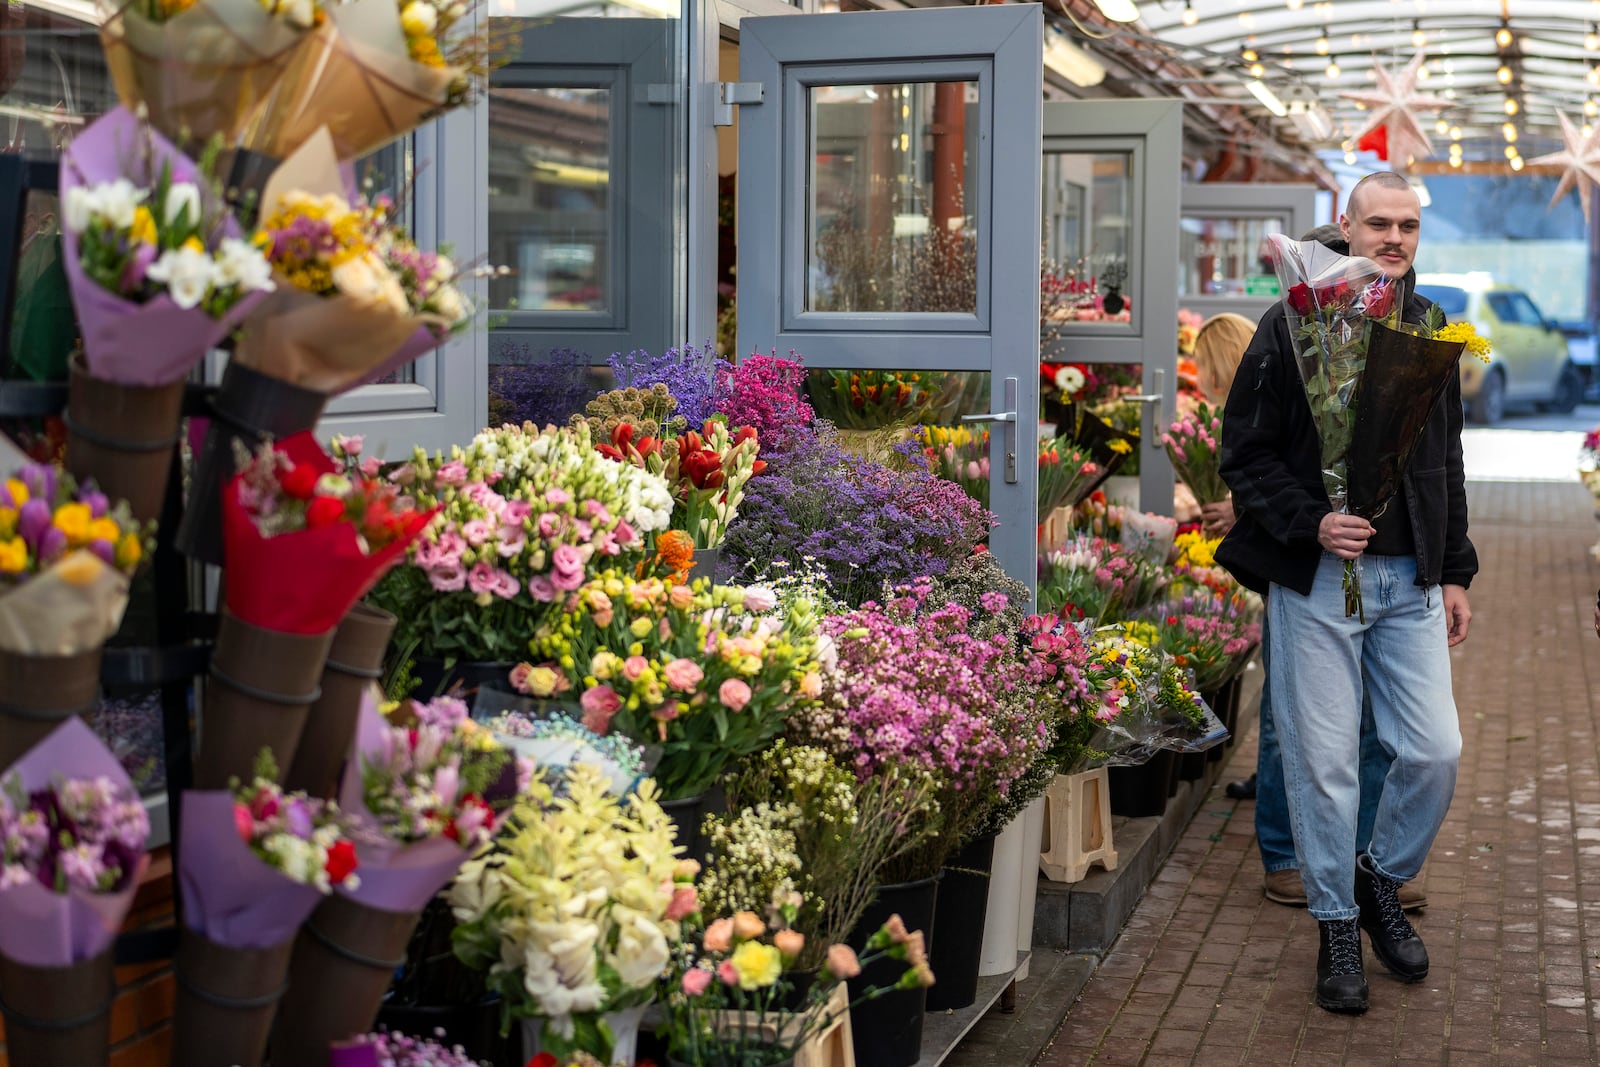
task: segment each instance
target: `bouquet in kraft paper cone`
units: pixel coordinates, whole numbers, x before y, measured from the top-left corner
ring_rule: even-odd
[[[123,107],[134,113],[143,107],[154,125],[174,141],[203,143],[217,136],[227,145],[237,144],[301,48],[310,43],[310,30],[326,19],[315,0],[269,3],[256,0],[99,0],[100,35],[112,81]]]
[[[196,782],[211,789],[243,771],[262,748],[270,750],[278,768],[286,768],[294,757],[310,706],[320,698],[319,684],[336,628],[354,605],[402,555],[433,514],[403,507],[393,486],[380,480],[342,474],[308,433],[263,448],[224,493],[223,522],[226,546],[225,603],[206,693],[203,741]]]
[[[453,107],[467,102],[485,78],[489,63],[487,39],[468,30],[471,4],[455,0],[356,0],[327,7],[327,20],[315,33],[309,46],[295,55],[288,75],[282,80],[245,139],[251,149],[285,159],[325,125],[341,160],[349,160],[370,153]]]
[[[394,975],[405,962],[406,948],[425,904],[453,878],[462,863],[491,838],[496,817],[484,797],[510,759],[488,731],[471,720],[464,702],[443,696],[426,705],[402,704],[385,717],[379,713],[375,686],[363,702],[356,744],[342,784],[341,805],[351,815],[363,858],[360,887],[337,891],[318,906],[300,932],[291,964],[289,989],[271,1043],[274,1056],[287,1063],[324,1063],[331,1043],[369,1030]]]
[[[4,1014],[7,1054],[17,1064],[70,1064],[81,1067],[108,1063],[111,1002],[115,992],[112,944],[129,909],[147,860],[144,850],[149,831],[146,812],[119,762],[81,721],[66,721],[35,747],[6,773],[0,793],[0,831],[3,835],[3,867],[0,871],[0,1010]]]
[[[61,169],[64,268],[81,332],[83,349],[72,361],[68,410],[68,465],[79,477],[92,477],[109,493],[128,500],[137,518],[150,521],[160,513],[179,424],[184,378],[206,352],[217,345],[274,286],[269,265],[257,243],[243,239],[237,222],[209,189],[207,165],[197,164],[120,107],[90,125],[64,152]]]
[[[63,721],[92,707],[97,697],[102,644],[119,628],[128,598],[129,577],[146,555],[146,530],[129,515],[125,503],[112,508],[106,496],[51,465],[29,463],[0,482],[0,768],[5,768]]]
[[[175,964],[177,988],[172,1060],[173,1067],[213,1067],[222,1064],[256,1067],[261,1063],[276,1008],[283,995],[296,932],[328,892],[359,886],[357,848],[345,832],[336,806],[277,788],[270,757],[262,754],[253,782],[227,791],[191,791],[185,795],[180,833],[178,874],[184,907]]]

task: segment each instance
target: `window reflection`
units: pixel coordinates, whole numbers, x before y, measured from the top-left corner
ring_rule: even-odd
[[[978,89],[976,82],[953,81],[932,83],[824,86],[811,89],[811,155],[806,302],[808,310],[844,312],[975,312],[977,303],[976,250],[976,153]]]
[[[1199,216],[1185,215],[1180,222],[1179,292],[1181,296],[1229,295],[1256,296],[1277,296],[1276,278],[1272,269],[1260,259],[1260,248],[1267,235],[1286,232],[1287,219],[1282,216],[1249,217]]]
[[[611,91],[603,88],[496,88],[489,95],[489,252],[491,261],[511,267],[511,274],[490,280],[490,306],[496,309],[601,311],[610,306],[605,284],[611,248],[608,208],[612,179],[610,153]]]
[[[1135,207],[1131,152],[1047,153],[1044,158],[1045,276],[1042,280],[1047,299],[1046,318],[1055,323],[1079,321],[1126,321],[1130,316],[1134,294],[1129,287],[1134,265],[1130,261],[1135,219]]]

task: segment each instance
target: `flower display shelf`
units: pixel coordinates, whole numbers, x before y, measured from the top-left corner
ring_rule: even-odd
[[[936,1067],[946,1060],[976,1023],[993,1007],[1003,1000],[1016,981],[1026,978],[1031,954],[1027,952],[1018,952],[1017,966],[1013,973],[979,977],[976,1000],[966,1008],[945,1012],[930,1012],[924,1022],[922,1055],[913,1067]]]

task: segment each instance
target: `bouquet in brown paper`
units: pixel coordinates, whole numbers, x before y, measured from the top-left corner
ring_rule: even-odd
[[[347,194],[329,132],[319,130],[277,169],[263,190],[261,228],[269,237],[277,287],[247,319],[233,359],[270,377],[323,393],[336,393],[369,377],[424,327],[440,336],[465,323],[469,309],[451,282],[453,268],[446,259],[421,252],[397,226],[392,202],[353,199]]]
[[[80,486],[71,476],[51,465],[28,463],[0,482],[0,767],[6,766],[49,733],[62,719],[91,708],[97,696],[101,646],[119,628],[128,598],[129,577],[145,557],[148,531],[129,515],[125,503],[115,506],[91,485]]]
[[[5,1016],[7,1051],[12,1063],[98,1065],[107,1062],[110,1002],[114,993],[112,944],[129,909],[147,858],[144,853],[149,826],[145,809],[117,760],[81,721],[66,721],[10,768],[0,792],[0,1004]]]
[[[339,159],[349,160],[367,154],[445,111],[468,101],[488,71],[487,39],[468,30],[472,23],[469,0],[355,0],[328,6],[326,23],[316,31],[311,46],[295,54],[288,76],[282,80],[245,140],[250,148],[266,155],[286,158],[325,126],[330,131]]]
[[[360,887],[339,890],[320,903],[301,931],[291,966],[290,983],[271,1043],[275,1056],[288,1063],[320,1063],[332,1041],[370,1030],[395,972],[405,961],[406,950],[423,908],[494,831],[497,819],[485,797],[512,768],[510,756],[485,728],[473,722],[463,701],[443,696],[423,705],[406,702],[381,715],[375,686],[368,689],[341,789],[340,804],[352,817],[363,863]]]
[[[154,126],[178,143],[202,143],[218,135],[226,146],[236,145],[288,70],[297,54],[313,42],[313,29],[327,20],[317,0],[99,0],[100,34],[109,71],[120,101],[132,113],[144,108]]]

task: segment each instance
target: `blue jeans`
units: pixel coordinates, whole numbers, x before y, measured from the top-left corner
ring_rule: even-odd
[[[1261,650],[1264,678],[1260,699],[1257,779],[1255,803],[1255,823],[1259,849],[1266,873],[1297,867],[1277,729],[1271,710],[1271,689],[1268,646],[1268,626],[1263,624]],[[1363,692],[1358,778],[1360,794],[1355,849],[1365,851],[1370,843],[1380,793],[1392,759],[1379,740],[1374,726],[1372,708],[1364,687]]]
[[[1452,800],[1462,741],[1453,696],[1441,590],[1417,587],[1414,557],[1365,556],[1361,562],[1366,621],[1344,616],[1343,560],[1324,552],[1309,597],[1274,584],[1266,601],[1271,633],[1270,679],[1294,842],[1311,915],[1319,920],[1348,919],[1360,914],[1354,900],[1354,865],[1360,790],[1358,775],[1363,682],[1371,704],[1376,736],[1393,758],[1379,795],[1368,853],[1376,873],[1404,882],[1417,876]]]

